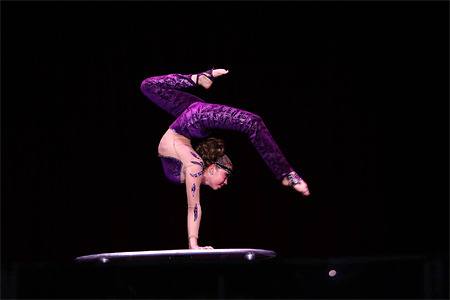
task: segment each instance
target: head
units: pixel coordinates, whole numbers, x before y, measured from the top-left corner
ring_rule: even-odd
[[[228,184],[228,177],[230,176],[233,169],[233,166],[230,159],[224,152],[224,141],[221,139],[211,137],[203,141],[195,148],[196,152],[200,155],[203,160],[204,164],[203,177],[203,183],[209,186],[215,190],[219,189]]]

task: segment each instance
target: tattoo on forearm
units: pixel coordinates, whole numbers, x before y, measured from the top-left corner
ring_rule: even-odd
[[[194,223],[197,219],[198,217],[198,207],[196,203],[194,210]]]
[[[196,186],[195,183],[194,183],[191,188],[192,193],[192,197],[195,197]]]

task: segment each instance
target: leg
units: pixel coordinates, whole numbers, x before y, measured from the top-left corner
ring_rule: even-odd
[[[215,129],[224,129],[242,132],[248,136],[250,141],[277,179],[281,180],[289,174],[293,170],[282,153],[263,121],[261,117],[253,113],[224,105],[203,103],[183,113],[170,127],[174,129],[179,133],[189,137],[195,132],[200,130]]]
[[[151,77],[144,80],[141,85],[141,91],[153,102],[161,108],[168,112],[175,117],[177,117],[188,107],[193,103],[198,102],[205,102],[204,100],[184,91],[199,85],[206,89],[210,88],[214,78],[225,74],[229,72],[224,69],[216,69],[196,74],[171,74]]]
[[[233,130],[241,132],[247,135],[251,142],[266,164],[278,180],[282,180],[282,185],[289,185],[299,192],[306,196],[310,195],[306,182],[295,172],[286,159],[279,147],[274,140],[268,129],[264,123],[261,117],[253,113],[239,109],[223,105],[211,104],[204,104],[197,106],[201,108],[198,124],[193,123],[194,127],[198,127],[202,128],[211,129],[215,128]]]
[[[195,82],[191,80],[191,75],[173,74],[156,76],[145,79],[141,85],[141,90],[147,98],[148,98],[158,106],[166,111],[175,117],[177,117],[190,105],[195,102],[203,102],[205,101],[193,95],[183,91],[183,90],[195,87]]]

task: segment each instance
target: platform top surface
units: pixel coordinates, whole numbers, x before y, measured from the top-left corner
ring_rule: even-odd
[[[186,249],[164,250],[142,251],[119,252],[95,254],[82,256],[76,258],[77,261],[93,261],[101,259],[116,259],[124,258],[131,259],[135,258],[152,260],[153,259],[161,259],[173,257],[181,257],[214,258],[236,258],[240,257],[263,258],[268,258],[275,257],[276,253],[270,250],[246,248],[232,248],[230,249]]]

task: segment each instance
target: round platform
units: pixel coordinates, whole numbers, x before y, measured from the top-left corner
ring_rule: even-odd
[[[273,251],[261,249],[244,249],[236,248],[234,249],[222,249],[200,250],[187,249],[171,250],[145,251],[121,252],[95,254],[77,257],[76,262],[95,262],[104,264],[119,263],[167,263],[205,261],[221,262],[238,261],[247,262],[273,258],[277,254]]]

